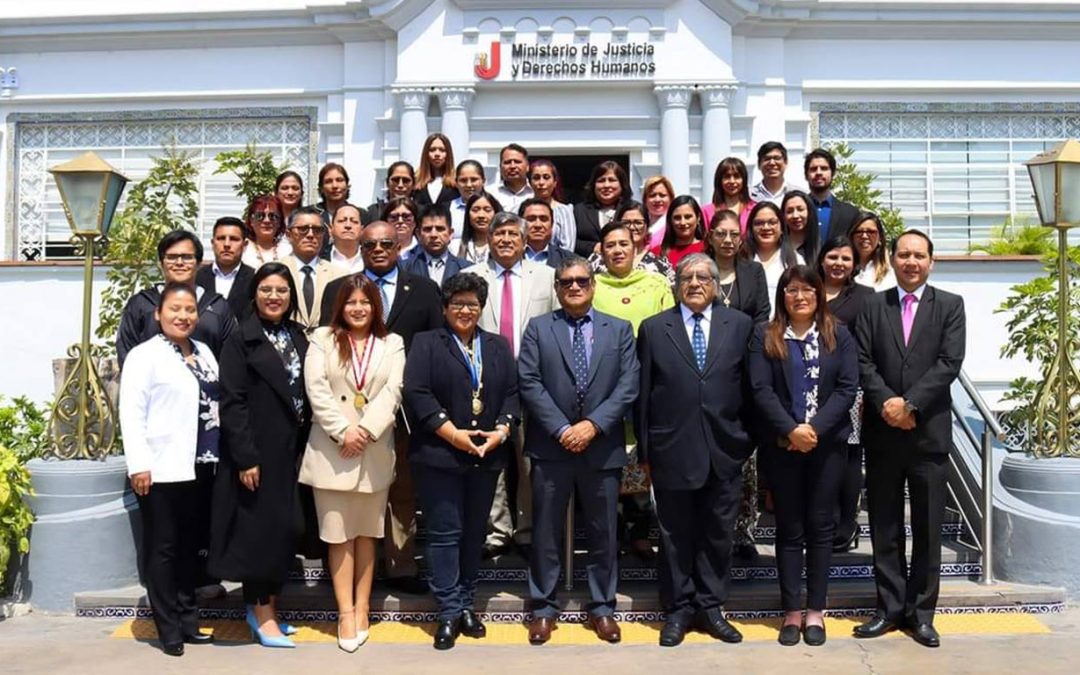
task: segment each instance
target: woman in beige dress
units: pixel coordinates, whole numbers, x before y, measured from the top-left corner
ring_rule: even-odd
[[[401,401],[405,353],[401,337],[387,332],[379,290],[365,275],[359,273],[348,278],[335,297],[330,325],[314,331],[305,364],[305,381],[314,419],[298,480],[313,487],[321,539],[329,544],[328,561],[339,614],[338,646],[351,653],[367,640],[369,624],[368,615],[375,564],[375,539],[383,537],[388,491],[394,477],[394,453],[393,426]]]

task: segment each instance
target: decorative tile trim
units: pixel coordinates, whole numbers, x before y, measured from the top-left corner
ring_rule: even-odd
[[[935,102],[810,102],[810,112],[845,113],[1023,113],[1073,113],[1080,112],[1080,102],[959,102],[955,103]]]
[[[269,118],[304,117],[310,119],[310,129],[317,132],[318,110],[315,106],[293,106],[291,107],[264,107],[208,108],[73,112],[51,113],[12,113],[7,116],[8,123],[54,123],[75,122],[98,123],[103,122],[174,121],[181,120],[236,119],[256,117]]]

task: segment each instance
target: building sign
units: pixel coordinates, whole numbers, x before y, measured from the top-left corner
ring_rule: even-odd
[[[504,46],[511,50],[507,73],[503,73],[502,62],[503,43],[492,41],[489,52],[482,52],[477,55],[474,67],[475,76],[485,80],[508,79],[516,81],[535,80],[579,80],[648,78],[655,75],[656,66],[654,60],[655,46],[647,41],[621,43],[551,44],[541,45],[516,41]]]

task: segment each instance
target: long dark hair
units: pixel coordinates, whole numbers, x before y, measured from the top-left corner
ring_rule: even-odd
[[[828,308],[823,285],[821,278],[814,269],[807,265],[795,265],[785,270],[779,280],[774,303],[775,312],[773,317],[766,326],[764,340],[764,353],[771,359],[785,359],[789,356],[784,334],[790,324],[790,320],[784,300],[786,287],[795,280],[814,287],[816,301],[815,322],[817,326],[819,338],[819,347],[826,352],[832,352],[836,346],[836,320]]]
[[[758,246],[753,229],[753,224],[759,213],[765,210],[772,210],[780,224],[779,245],[782,265],[788,267],[795,263],[793,252],[790,257],[790,265],[788,259],[785,255],[782,217],[781,208],[769,201],[761,201],[755,205],[748,216],[747,225],[747,232],[742,244],[741,257],[751,260],[758,254]]]
[[[860,225],[868,220],[874,223],[878,232],[878,245],[872,254],[871,259],[874,264],[875,272],[875,283],[879,283],[883,279],[890,269],[887,252],[888,245],[885,228],[879,216],[871,212],[860,212],[848,231],[847,236],[853,243],[855,239],[855,231]],[[853,249],[856,255],[856,266],[862,270],[863,265],[857,249]]]
[[[350,330],[344,316],[346,304],[354,291],[360,290],[371,304],[371,318],[370,335],[379,338],[385,337],[388,332],[383,316],[381,295],[376,285],[363,273],[357,273],[346,278],[339,288],[335,296],[329,324],[336,343],[339,357],[342,363],[348,363],[351,357],[351,349]]]
[[[847,247],[852,250],[854,265],[851,273],[845,282],[845,286],[849,286],[855,283],[854,278],[860,269],[859,265],[858,254],[851,240],[846,235],[839,235],[830,238],[821,248],[816,263],[816,270],[823,281],[826,276],[824,265],[825,256],[830,252],[837,249]]]
[[[557,168],[551,160],[546,158],[539,158],[531,160],[527,173],[527,177],[531,178],[532,172],[539,167],[548,167],[552,173],[555,182],[555,186],[552,193],[552,200],[559,202],[564,202],[561,178]]]
[[[495,214],[502,212],[503,208],[499,201],[485,190],[474,195],[468,199],[465,205],[465,214],[461,242],[463,246],[474,240],[473,226],[470,212],[473,204],[480,199],[486,199],[491,205]]]
[[[801,253],[806,264],[811,265],[816,260],[820,243],[820,227],[816,208],[808,195],[800,190],[791,190],[786,193],[781,202],[781,219],[785,242],[790,242],[789,230],[786,220],[783,216],[787,203],[796,197],[803,200],[807,210],[804,240],[803,244],[796,249],[793,244],[789,244],[788,248],[792,250],[792,259],[795,251]]]
[[[672,215],[677,208],[689,205],[695,213],[697,220],[697,224],[694,235],[696,240],[703,241],[705,237],[705,231],[703,214],[697,201],[691,195],[681,195],[674,198],[669,206],[666,217],[667,221],[660,249],[662,257],[666,257],[670,249],[676,245],[676,238],[672,222]]]
[[[295,283],[289,267],[282,263],[274,261],[265,263],[257,269],[251,281],[249,301],[252,313],[258,316],[257,306],[255,301],[258,291],[259,284],[269,276],[280,276],[285,279],[289,288],[289,307],[283,319],[291,319],[299,307],[298,295]]]
[[[434,141],[438,140],[442,142],[446,151],[446,157],[441,182],[444,187],[455,187],[455,168],[453,151],[450,139],[441,133],[433,133],[428,136],[423,145],[420,158],[419,167],[414,178],[414,186],[416,190],[424,189],[437,177],[434,173],[428,155],[429,150]]]
[[[742,178],[742,189],[739,196],[741,202],[744,206],[750,202],[748,170],[744,162],[736,157],[727,157],[718,164],[715,170],[713,180],[713,191],[711,200],[714,206],[720,207],[726,204],[722,183],[724,174],[731,170],[735,171]]]
[[[613,172],[620,185],[620,194],[616,203],[616,208],[620,203],[631,200],[633,196],[628,177],[621,165],[614,161],[608,160],[595,166],[585,187],[585,202],[601,207],[595,196],[595,185],[598,180],[609,171]]]

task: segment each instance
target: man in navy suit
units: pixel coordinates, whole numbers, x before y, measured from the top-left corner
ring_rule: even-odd
[[[404,269],[414,275],[430,279],[441,288],[443,281],[451,277],[472,264],[468,261],[449,253],[452,232],[450,212],[445,205],[433,204],[425,207],[421,212],[418,230],[420,246],[415,253],[402,264]]]
[[[723,617],[722,608],[728,593],[733,532],[742,494],[742,466],[754,447],[741,417],[747,400],[744,375],[753,323],[747,315],[715,301],[720,277],[714,260],[703,254],[690,254],[677,265],[676,306],[642,322],[638,335],[641,393],[634,417],[640,455],[650,466],[661,538],[659,569],[661,602],[668,616],[659,639],[660,646],[677,646],[692,625],[724,642],[740,642],[743,636]]]
[[[635,352],[631,323],[596,311],[592,307],[595,285],[592,269],[585,259],[571,255],[556,269],[555,288],[562,309],[531,319],[522,338],[518,364],[520,396],[531,417],[526,429],[524,452],[532,460],[533,534],[529,573],[529,586],[533,618],[529,626],[530,644],[546,643],[561,612],[555,596],[560,572],[560,547],[572,492],[577,491],[584,511],[589,548],[588,575],[591,595],[588,624],[603,641],[619,642],[622,632],[613,617],[617,579],[617,507],[622,469],[627,462],[624,420],[638,394],[639,367]]]
[[[526,245],[524,253],[526,259],[546,264],[553,269],[558,269],[563,261],[574,253],[562,248],[553,240],[554,226],[554,214],[552,206],[542,199],[534,197],[524,201],[519,208],[518,215],[524,220],[526,227]]]

